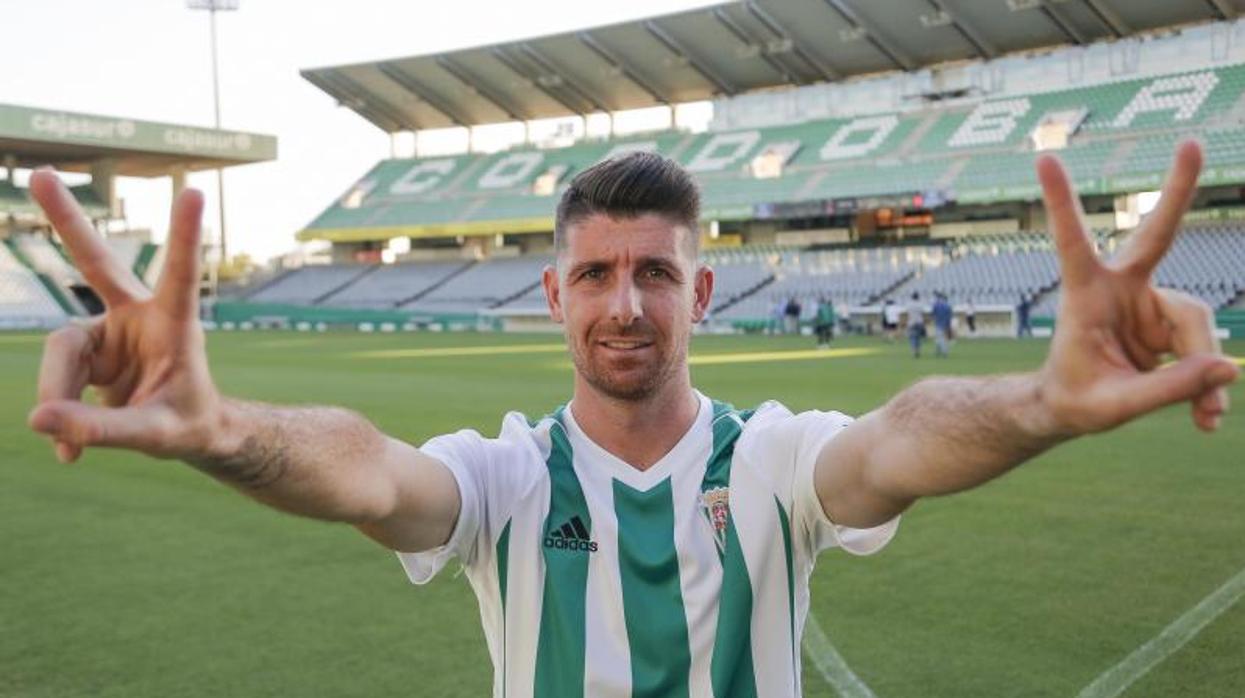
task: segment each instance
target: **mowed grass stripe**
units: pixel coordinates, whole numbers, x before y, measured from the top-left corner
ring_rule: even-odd
[[[389,349],[379,350],[353,351],[346,354],[349,358],[372,359],[437,358],[449,358],[554,353],[563,353],[567,351],[565,344],[528,344]],[[878,353],[879,349],[860,347],[849,348],[784,351],[718,353],[696,354],[689,357],[689,365],[709,365],[774,362],[779,361],[798,361],[866,356]],[[560,362],[556,365],[561,368],[568,368],[570,363]]]
[[[858,357],[877,354],[879,349],[858,347],[856,348],[801,350],[793,351],[721,353],[722,354],[697,354],[689,357],[689,365],[704,365],[758,363]]]

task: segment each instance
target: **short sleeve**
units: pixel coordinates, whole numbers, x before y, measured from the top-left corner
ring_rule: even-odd
[[[874,528],[860,529],[836,524],[827,516],[815,491],[814,480],[816,462],[825,445],[855,420],[839,412],[807,411],[795,415],[784,408],[772,403],[773,407],[757,414],[762,421],[751,445],[752,451],[788,477],[778,478],[777,483],[788,484],[792,518],[810,553],[815,554],[828,548],[837,547],[856,555],[869,555],[881,550],[894,536],[899,526],[899,516]]]
[[[449,540],[440,547],[415,553],[401,552],[397,554],[411,582],[415,584],[426,584],[455,556],[466,564],[472,559],[475,543],[479,536],[482,520],[483,496],[485,484],[482,480],[489,467],[486,440],[476,431],[464,430],[456,433],[435,437],[419,447],[422,453],[439,461],[449,469],[457,484],[461,502],[459,514]]]

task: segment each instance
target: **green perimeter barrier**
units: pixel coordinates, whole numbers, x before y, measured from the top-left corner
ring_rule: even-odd
[[[295,326],[300,323],[319,324],[356,327],[364,322],[376,325],[391,323],[399,327],[408,324],[423,327],[438,324],[444,327],[459,326],[474,328],[478,327],[478,316],[474,313],[426,313],[398,310],[358,309],[284,304],[233,302],[218,302],[212,308],[212,319],[218,323],[232,322],[236,324],[246,322],[262,326]]]
[[[1216,325],[1221,328],[1227,329],[1229,333],[1229,337],[1235,339],[1245,338],[1245,310],[1226,310],[1216,313]]]

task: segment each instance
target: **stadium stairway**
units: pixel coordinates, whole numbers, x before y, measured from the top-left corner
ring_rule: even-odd
[[[312,305],[319,305],[336,294],[342,291],[381,268],[381,265],[370,265],[358,274],[348,279],[344,282],[336,286],[316,297],[312,301]]]
[[[288,277],[299,271],[299,269],[287,269],[248,290],[241,296],[239,300],[248,300],[261,293],[284,280]]]
[[[880,303],[889,296],[894,293],[900,288],[906,284],[916,276],[917,270],[915,270],[902,277],[893,284],[887,287],[874,296],[868,299],[867,304],[875,304]]]
[[[530,284],[502,299],[488,308],[491,309],[501,308],[512,302],[521,298],[532,292],[542,285],[543,280],[538,280]]]
[[[27,256],[13,238],[6,238],[2,241],[9,253],[20,263],[31,272],[65,314],[69,316],[82,316],[87,314],[86,310],[74,296],[49,276],[38,269]]]
[[[134,261],[133,268],[134,273],[141,279],[145,279],[148,271],[151,268],[159,250],[159,246],[151,243],[144,243]]]
[[[758,293],[775,282],[777,278],[776,274],[771,274],[750,288],[736,294],[719,305],[713,307],[712,312],[715,314],[719,313]]]
[[[394,307],[401,307],[415,302],[430,294],[447,283],[452,279],[462,274],[477,264],[477,262],[473,260],[461,266],[432,284],[422,289],[416,293],[395,303]]]

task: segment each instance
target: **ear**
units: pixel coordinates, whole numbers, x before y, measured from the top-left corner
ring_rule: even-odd
[[[547,265],[543,271],[542,276],[542,284],[545,291],[546,298],[551,318],[559,324],[563,323],[564,319],[560,296],[560,283],[556,267],[552,265]]]
[[[693,288],[695,294],[692,317],[694,323],[702,322],[709,309],[714,285],[714,273],[710,265],[702,264],[696,271]]]

